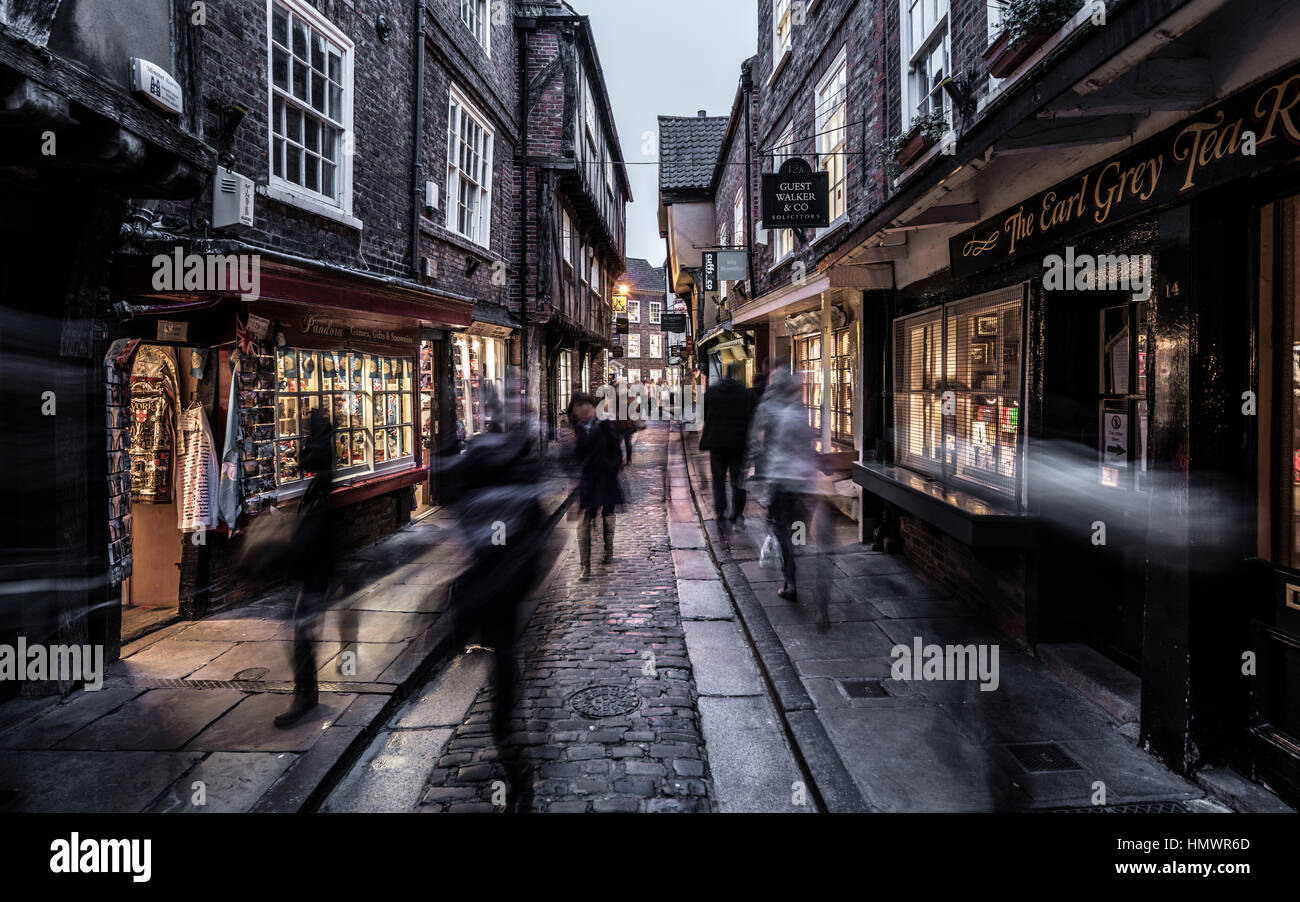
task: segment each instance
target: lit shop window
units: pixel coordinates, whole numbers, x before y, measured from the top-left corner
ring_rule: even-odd
[[[653,325],[661,325],[662,307],[662,302],[653,301],[648,302],[649,314],[649,323]]]
[[[462,21],[483,49],[490,54],[490,32],[488,0],[460,0],[460,13]]]
[[[1010,495],[1016,488],[1021,399],[1021,324],[1024,295],[1022,286],[1015,286],[895,322],[895,440],[897,460],[901,465]]]
[[[449,107],[447,228],[485,247],[489,245],[490,229],[493,134],[485,118],[474,109],[456,89],[451,88]]]
[[[795,354],[796,372],[800,375],[803,386],[803,400],[808,413],[809,426],[819,431],[821,427],[822,384],[822,334],[815,333],[810,335],[795,338]]]
[[[381,356],[344,351],[311,351],[285,348],[277,352],[276,465],[278,485],[293,484],[304,477],[297,463],[302,441],[308,434],[313,409],[323,410],[335,429],[335,465],[336,473],[380,469],[414,456],[413,358]]]
[[[342,145],[351,117],[352,42],[313,8],[296,0],[276,0],[271,7],[271,181],[292,189],[305,189],[315,198],[346,210],[346,187],[350,157]]]
[[[627,304],[628,323],[641,323],[640,312],[640,300],[628,299]]]
[[[651,358],[662,358],[662,334],[651,334],[649,337],[649,352],[648,356]]]
[[[641,358],[641,353],[640,342],[641,336],[638,334],[628,334],[628,345],[627,356],[630,358]]]
[[[854,402],[855,328],[851,327],[832,332],[832,373],[831,422],[832,440],[850,445],[854,440],[853,410]]]

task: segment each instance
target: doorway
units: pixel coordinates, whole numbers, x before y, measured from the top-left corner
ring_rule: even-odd
[[[1044,543],[1043,564],[1049,585],[1044,604],[1043,640],[1084,642],[1132,672],[1141,674],[1148,520],[1147,443],[1149,409],[1147,304],[1131,295],[1114,291],[1055,292],[1048,293],[1045,314],[1042,442],[1030,452],[1036,468],[1033,490],[1043,500],[1041,512],[1052,540]]]
[[[132,358],[127,383],[127,447],[130,463],[132,574],[122,582],[122,640],[123,644],[179,619],[180,577],[184,536],[179,527],[177,461],[181,448],[179,428],[182,406],[194,397],[197,379],[178,361],[189,358],[182,348],[142,343]]]

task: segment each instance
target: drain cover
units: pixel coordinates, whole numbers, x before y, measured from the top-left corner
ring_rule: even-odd
[[[845,694],[851,699],[878,698],[890,697],[881,681],[857,680],[842,680],[840,684]]]
[[[1036,773],[1081,770],[1081,766],[1075,761],[1057,743],[1027,743],[1006,745],[1007,749],[1027,772]]]
[[[1188,814],[1190,810],[1183,802],[1171,801],[1152,802],[1089,806],[1054,809],[1045,809],[1040,813],[1105,813],[1128,814]]]
[[[263,667],[251,667],[238,672],[233,676],[233,680],[238,681],[254,681],[262,679],[269,671],[269,668]]]
[[[626,714],[638,708],[641,702],[640,697],[628,689],[620,687],[590,687],[576,692],[568,699],[572,708],[579,713],[592,718],[610,717]]]

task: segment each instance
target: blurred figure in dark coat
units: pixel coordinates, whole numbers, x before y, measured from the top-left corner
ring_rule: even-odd
[[[597,400],[587,393],[576,393],[571,401],[570,410],[574,425],[575,441],[574,457],[579,476],[578,503],[582,513],[582,521],[579,527],[580,571],[579,579],[590,579],[591,537],[593,523],[598,511],[602,517],[605,553],[602,564],[613,562],[615,509],[626,502],[618,476],[622,464],[620,441],[613,423],[596,415]]]
[[[704,396],[704,421],[699,446],[701,451],[709,451],[714,510],[719,530],[725,537],[729,527],[743,519],[746,496],[744,475],[748,434],[755,407],[753,395],[740,383],[741,364],[729,363],[725,377],[709,387]],[[729,521],[727,515],[727,497],[726,486],[728,477],[731,481],[732,505]]]
[[[299,451],[299,463],[301,471],[314,474],[298,505],[298,521],[290,545],[288,562],[302,586],[294,607],[293,659],[295,688],[291,707],[274,719],[275,726],[283,728],[295,724],[318,705],[318,693],[314,641],[319,620],[325,609],[333,572],[332,563],[334,556],[332,526],[327,510],[334,472],[334,428],[320,408],[312,410],[308,434]]]

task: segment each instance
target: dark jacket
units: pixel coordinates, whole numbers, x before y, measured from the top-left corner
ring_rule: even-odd
[[[620,436],[611,421],[595,417],[587,424],[575,421],[574,430],[576,441],[574,455],[579,474],[579,507],[585,511],[593,511],[600,508],[611,508],[626,502],[617,476],[622,463]]]
[[[708,388],[704,397],[704,422],[699,448],[704,451],[743,451],[746,447],[747,438],[755,407],[753,395],[734,379],[724,378]]]
[[[299,522],[292,541],[292,553],[295,568],[308,592],[324,592],[333,573],[332,563],[334,556],[332,524],[327,511],[329,495],[333,487],[334,453],[334,428],[319,410],[313,410],[311,419],[308,438],[303,441],[299,454],[300,469],[314,474],[298,505]]]

